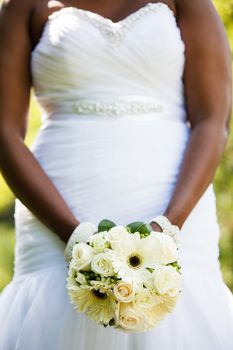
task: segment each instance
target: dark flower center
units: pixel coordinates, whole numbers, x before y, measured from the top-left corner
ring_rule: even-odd
[[[141,261],[139,257],[135,255],[130,257],[129,258],[129,262],[132,267],[136,267],[140,265],[141,263]]]
[[[92,292],[95,296],[101,299],[103,299],[107,298],[107,294],[102,292],[100,292],[100,290],[93,289]]]

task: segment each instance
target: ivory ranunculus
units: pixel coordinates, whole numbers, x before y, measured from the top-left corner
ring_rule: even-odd
[[[92,259],[94,255],[94,249],[88,245],[84,243],[78,243],[74,245],[72,252],[72,257],[74,260],[76,264],[77,270],[81,270],[88,271],[90,270],[90,264]]]
[[[135,295],[133,286],[131,283],[125,282],[118,282],[114,287],[114,294],[117,300],[124,303],[133,301],[134,299],[134,295]]]
[[[98,230],[96,226],[93,223],[89,222],[81,222],[77,227],[75,233],[75,239],[76,241],[86,243],[89,238],[96,232],[98,232]]]
[[[124,241],[127,237],[129,233],[125,227],[121,225],[117,225],[117,226],[112,227],[107,233],[106,235],[107,239],[111,245],[111,246],[114,250],[116,246],[117,248],[119,244],[123,244]]]
[[[181,288],[181,283],[182,281],[180,273],[176,271],[176,269],[171,266],[161,266],[161,267],[157,269],[153,272],[154,284],[157,291],[162,295],[167,293],[168,295],[172,297],[176,296]]]
[[[106,253],[100,253],[95,255],[91,263],[91,267],[93,271],[101,275],[106,276],[112,276],[114,273],[113,264],[112,266],[111,258],[108,252],[104,252]]]
[[[158,263],[166,265],[166,264],[171,263],[177,260],[178,258],[178,251],[177,246],[174,241],[172,237],[166,234],[159,232],[160,233],[152,231],[149,237],[154,250],[154,253]]]

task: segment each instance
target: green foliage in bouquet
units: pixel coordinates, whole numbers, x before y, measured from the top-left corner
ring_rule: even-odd
[[[142,238],[148,236],[153,229],[151,225],[140,221],[136,221],[128,224],[125,226],[128,232],[131,233],[139,232],[141,237]],[[100,221],[98,225],[98,232],[107,231],[108,231],[113,227],[117,225],[112,221],[108,219],[104,219]]]
[[[108,231],[113,227],[117,225],[112,221],[107,219],[106,219],[104,219],[100,221],[98,225],[98,232],[107,231]]]
[[[152,229],[151,225],[147,224],[143,222],[133,222],[127,225],[126,224],[126,228],[130,230],[128,231],[131,233],[139,232],[141,237],[142,238],[148,236],[153,229]]]

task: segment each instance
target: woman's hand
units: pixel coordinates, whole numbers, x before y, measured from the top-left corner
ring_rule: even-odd
[[[153,229],[153,231],[160,232],[162,232],[162,230],[160,226],[154,222],[151,222],[150,225]]]

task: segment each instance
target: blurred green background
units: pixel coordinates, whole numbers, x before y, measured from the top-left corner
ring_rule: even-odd
[[[233,203],[233,134],[232,132],[220,164],[217,170],[214,182],[214,186],[217,198],[218,217],[221,229],[220,250],[220,259],[224,280],[233,293]],[[0,291],[11,280],[13,272],[14,246],[15,242],[14,221],[13,217],[14,209],[14,195],[7,186],[0,174]],[[233,50],[233,0],[216,0],[214,2],[223,21]],[[25,141],[28,146],[32,144],[40,124],[40,111],[34,97],[32,91],[29,115],[29,119],[27,136]]]

